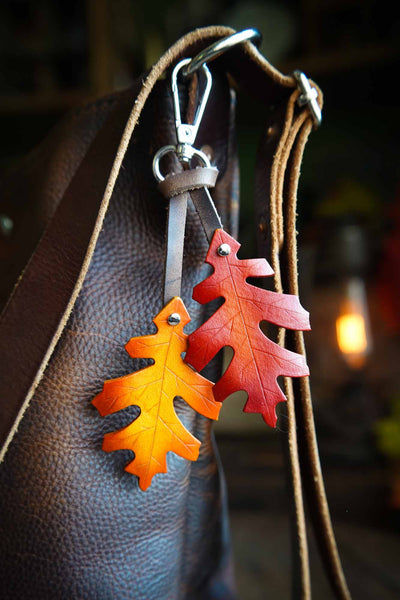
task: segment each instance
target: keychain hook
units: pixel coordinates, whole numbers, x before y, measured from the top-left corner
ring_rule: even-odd
[[[192,59],[188,58],[180,61],[175,67],[172,73],[171,81],[174,106],[176,131],[178,144],[184,146],[188,145],[193,146],[195,141],[200,123],[202,119],[209,96],[212,85],[212,75],[206,64],[202,64],[201,68],[206,78],[206,85],[201,99],[197,107],[192,126],[182,122],[180,108],[179,92],[177,80],[179,72],[187,65],[192,62]],[[182,160],[186,162],[185,148],[181,148]],[[181,152],[177,151],[178,157]],[[190,158],[190,154],[187,158]]]
[[[259,44],[262,38],[261,34],[257,29],[249,28],[226,37],[212,44],[203,50],[193,58],[186,58],[182,60],[174,67],[171,78],[177,144],[164,146],[155,155],[153,161],[153,174],[158,182],[165,180],[160,170],[160,161],[162,157],[171,152],[176,154],[180,162],[189,164],[194,156],[198,157],[206,167],[211,167],[210,161],[204,152],[195,148],[194,144],[212,86],[212,75],[206,63],[211,61],[238,44],[249,41]],[[178,75],[182,70],[182,75],[186,77],[192,75],[200,69],[205,76],[205,88],[196,110],[193,124],[183,123],[181,116],[178,83]]]
[[[160,161],[162,157],[171,152],[176,154],[180,162],[189,164],[194,156],[198,157],[204,164],[207,168],[211,166],[210,162],[206,154],[193,146],[204,112],[212,86],[212,75],[206,64],[201,65],[202,72],[204,73],[206,82],[205,88],[196,110],[195,116],[192,124],[182,122],[178,83],[178,74],[184,67],[190,63],[192,59],[188,58],[182,60],[174,67],[171,78],[171,83],[174,109],[177,144],[164,146],[155,155],[153,161],[153,173],[158,182],[161,182],[164,178],[160,170]]]

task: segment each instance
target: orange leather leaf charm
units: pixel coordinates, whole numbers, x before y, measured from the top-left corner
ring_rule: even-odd
[[[181,299],[175,296],[153,320],[158,330],[156,334],[131,338],[125,347],[130,356],[136,358],[154,358],[154,364],[128,375],[105,382],[102,392],[91,401],[103,417],[132,405],[140,406],[141,413],[131,424],[119,430],[105,435],[103,445],[105,451],[127,449],[134,450],[135,458],[124,469],[138,476],[140,489],[147,490],[155,473],[163,473],[167,472],[166,457],[167,451],[172,451],[182,457],[193,461],[198,458],[200,443],[181,423],[174,410],[173,401],[176,396],[182,397],[196,412],[212,419],[218,419],[221,404],[214,400],[212,389],[213,383],[197,373],[183,361],[181,354],[187,350],[187,335],[182,331],[190,318]],[[175,320],[168,320],[172,314]]]
[[[269,291],[250,284],[245,280],[250,277],[263,277],[273,275],[273,271],[265,259],[239,260],[236,255],[240,247],[238,242],[221,229],[216,229],[205,261],[214,267],[214,272],[194,288],[193,298],[202,304],[223,296],[226,301],[208,320],[189,336],[189,346],[185,360],[200,372],[223,346],[231,346],[235,352],[232,361],[223,375],[214,387],[214,397],[221,402],[234,391],[243,390],[249,395],[243,411],[261,413],[266,423],[272,426],[276,424],[276,404],[286,399],[276,380],[279,375],[295,377],[308,375],[309,371],[303,356],[281,347],[266,337],[259,326],[262,321],[269,321],[279,326],[291,329],[306,330],[310,328],[308,313],[301,306],[296,296]]]

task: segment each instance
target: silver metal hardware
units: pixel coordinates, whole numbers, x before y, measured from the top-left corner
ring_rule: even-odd
[[[229,255],[231,251],[231,247],[227,243],[223,243],[217,248],[217,252],[220,256],[224,257]]]
[[[166,178],[162,174],[160,168],[160,161],[162,157],[171,152],[175,153],[179,157],[177,146],[172,145],[168,145],[163,147],[158,151],[154,157],[153,162],[153,173],[157,181],[160,182]],[[203,152],[192,147],[192,151],[190,155],[190,159],[195,156],[202,161],[205,167],[210,168],[211,164],[206,154]]]
[[[299,106],[303,106],[307,105],[310,111],[316,127],[320,126],[322,120],[322,116],[320,107],[317,101],[318,95],[317,89],[311,86],[309,81],[305,74],[298,70],[294,70],[293,75],[298,83],[298,87],[301,93],[298,99]]]
[[[202,72],[205,76],[206,85],[196,111],[193,124],[183,123],[181,118],[179,92],[178,85],[178,74],[185,66],[191,62],[190,58],[181,60],[172,71],[171,82],[174,109],[177,144],[164,146],[155,155],[153,161],[153,173],[158,182],[165,180],[160,170],[160,162],[161,158],[170,152],[174,152],[177,156],[180,162],[188,164],[195,157],[199,158],[207,168],[212,166],[206,154],[193,147],[204,112],[212,85],[212,76],[206,64],[201,65]]]
[[[181,321],[181,315],[180,317],[179,313],[173,313],[168,317],[167,321],[169,325],[174,326],[178,325]]]
[[[203,94],[196,111],[192,126],[182,122],[180,108],[179,92],[177,80],[179,72],[187,65],[193,61],[189,58],[180,61],[175,67],[172,73],[171,81],[174,105],[175,121],[178,145],[186,146],[187,145],[193,146],[196,138],[199,126],[203,116],[210,92],[212,84],[212,76],[206,64],[201,65],[202,70],[206,78],[206,85]],[[185,162],[185,155],[184,150],[182,152],[183,159]]]
[[[235,33],[212,44],[203,50],[187,63],[189,65],[182,70],[185,77],[191,75],[206,63],[210,62],[231,48],[239,44],[247,41],[251,41],[257,45],[261,44],[262,37],[261,33],[255,28],[251,28]]]
[[[160,170],[160,159],[170,152],[174,152],[181,163],[189,164],[194,157],[199,158],[208,168],[212,165],[205,153],[193,147],[209,96],[212,84],[212,76],[206,64],[238,44],[248,41],[260,44],[262,37],[258,29],[250,28],[239,32],[235,33],[212,44],[203,50],[192,59],[188,58],[183,59],[174,67],[171,78],[171,82],[175,117],[177,144],[164,146],[155,155],[153,161],[153,174],[158,182],[165,180]],[[200,69],[205,77],[205,87],[197,108],[194,119],[192,124],[183,123],[181,118],[178,82],[178,73],[187,76],[192,75]]]

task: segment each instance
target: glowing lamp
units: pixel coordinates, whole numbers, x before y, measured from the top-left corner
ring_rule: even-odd
[[[368,309],[365,286],[363,280],[357,277],[354,277],[347,280],[343,288],[343,295],[339,315],[336,320],[336,329],[337,343],[343,357],[351,368],[356,369],[362,368],[365,364],[368,355],[371,349],[371,340]]]
[[[336,322],[336,329],[339,348],[343,354],[365,354],[367,347],[367,340],[364,316],[360,314],[348,314],[339,317]]]

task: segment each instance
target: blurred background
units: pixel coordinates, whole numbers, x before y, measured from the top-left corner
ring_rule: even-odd
[[[261,51],[272,64],[287,74],[298,67],[317,82],[325,93],[322,128],[312,134],[306,149],[299,191],[299,243],[302,303],[311,313],[312,332],[306,335],[321,459],[333,518],[343,562],[354,598],[391,600],[400,597],[400,573],[397,564],[400,551],[400,172],[398,75],[400,64],[400,9],[397,4],[367,0],[300,0],[228,2],[223,0],[174,0],[143,3],[132,0],[71,0],[62,3],[49,0],[2,0],[0,7],[0,169],[6,169],[41,141],[67,111],[115,90],[128,88],[178,37],[196,27],[222,23],[238,29],[257,27],[263,34]],[[287,495],[283,453],[287,424],[283,410],[277,431],[268,430],[259,416],[240,414],[245,399],[239,394],[223,407],[223,421],[216,430],[228,486],[238,583],[242,599],[289,598],[290,562]],[[239,238],[250,255],[255,253],[252,182],[260,125],[243,98],[239,104],[238,133],[241,168],[241,221]],[[14,250],[13,235],[26,204],[2,213],[0,204],[0,257],[12,260]],[[313,535],[310,531],[315,598],[331,598],[316,552]]]

